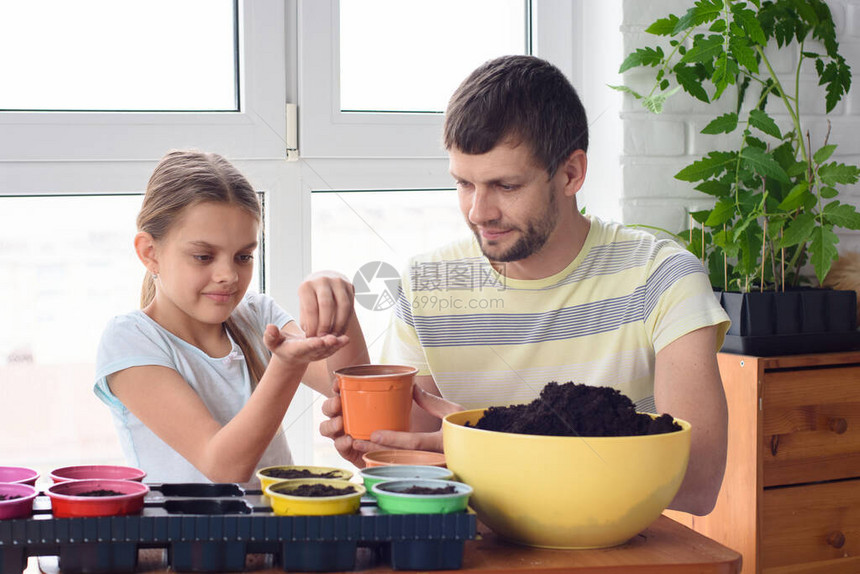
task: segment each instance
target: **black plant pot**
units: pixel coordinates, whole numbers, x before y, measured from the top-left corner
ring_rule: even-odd
[[[857,330],[856,318],[857,296],[853,290],[801,289],[782,292],[714,292],[732,322],[721,351],[756,356],[767,356],[846,351],[860,349],[860,334]]]

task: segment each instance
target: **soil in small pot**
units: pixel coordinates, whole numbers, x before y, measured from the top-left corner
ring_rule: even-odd
[[[594,437],[652,435],[682,430],[668,413],[655,418],[645,414],[636,412],[633,402],[619,391],[608,387],[598,387],[570,382],[562,384],[550,382],[543,389],[539,398],[528,404],[519,404],[506,407],[489,407],[474,426],[480,429],[510,433],[552,436],[583,436]]]
[[[319,473],[304,469],[276,469],[278,468],[265,471],[265,475],[269,477],[287,479],[312,478],[316,478],[333,479],[338,478],[343,474],[337,471],[331,471]]]
[[[77,496],[95,497],[116,496],[120,496],[126,494],[126,493],[116,491],[108,489],[96,489],[94,490],[88,491],[74,494]]]
[[[315,497],[324,497],[339,496],[354,493],[357,489],[350,487],[346,487],[340,488],[322,484],[303,484],[295,488],[285,491],[278,491],[292,496]]]
[[[6,495],[0,494],[0,501],[5,501],[17,499],[22,498],[22,496],[20,495]]]
[[[406,494],[425,495],[439,495],[456,494],[456,488],[452,485],[441,487],[434,487],[412,486],[406,489],[399,490],[388,489],[384,487],[380,489],[390,492]]]

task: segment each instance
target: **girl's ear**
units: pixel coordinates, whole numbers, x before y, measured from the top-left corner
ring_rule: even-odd
[[[156,253],[155,242],[151,234],[144,232],[138,232],[134,238],[134,245],[137,256],[151,274],[158,274],[158,263],[156,257]]]

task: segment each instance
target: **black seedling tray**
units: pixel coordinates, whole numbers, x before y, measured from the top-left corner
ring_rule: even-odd
[[[274,566],[293,571],[321,571],[354,570],[358,547],[368,547],[396,570],[428,570],[457,569],[461,567],[465,541],[476,537],[476,519],[474,513],[389,515],[380,512],[372,498],[363,498],[359,514],[331,516],[276,516],[260,490],[247,490],[235,484],[150,484],[151,491],[144,500],[144,509],[137,515],[87,518],[53,518],[47,496],[36,497],[32,518],[0,520],[0,574],[21,574],[30,556],[59,556],[59,566],[64,573],[115,573],[136,571],[139,549],[166,549],[168,566],[174,571],[217,572],[245,570],[247,554],[270,554]]]

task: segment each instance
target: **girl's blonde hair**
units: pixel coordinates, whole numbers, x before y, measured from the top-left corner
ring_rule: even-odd
[[[193,151],[172,151],[162,158],[149,180],[141,209],[137,218],[138,231],[149,233],[156,242],[164,238],[188,207],[209,202],[235,205],[252,214],[259,223],[261,219],[261,207],[257,194],[244,176],[228,161],[218,154]],[[245,333],[251,327],[245,324],[239,325],[238,317],[230,316],[224,326],[240,348],[245,358],[253,387],[261,378],[265,368],[258,351],[253,348]],[[148,272],[144,278],[141,293],[140,306],[144,309],[155,297],[155,285],[152,276]]]

